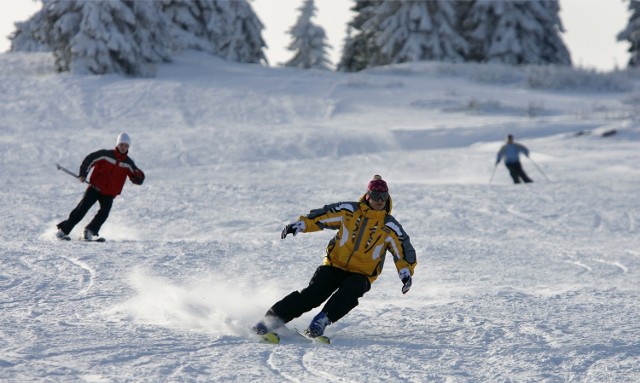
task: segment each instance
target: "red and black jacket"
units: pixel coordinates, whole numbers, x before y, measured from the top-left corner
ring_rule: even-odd
[[[86,178],[91,167],[94,167],[89,181],[92,186],[98,190],[101,194],[115,197],[121,193],[123,187],[127,177],[135,184],[141,185],[144,180],[145,176],[143,172],[137,168],[133,160],[128,157],[127,153],[122,154],[117,149],[105,149],[94,152],[88,155],[83,161],[80,167],[79,175]]]

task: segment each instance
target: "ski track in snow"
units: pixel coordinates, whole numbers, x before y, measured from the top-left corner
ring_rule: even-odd
[[[432,62],[351,74],[318,72],[225,63],[199,54],[187,55],[162,68],[157,79],[128,79],[115,76],[89,77],[53,74],[45,55],[0,54],[0,165],[0,216],[5,224],[0,234],[0,380],[8,382],[208,382],[212,381],[263,382],[477,382],[508,381],[565,382],[635,382],[640,380],[640,274],[637,189],[640,175],[639,132],[631,116],[633,94],[530,90],[513,83],[492,85],[449,74]],[[404,296],[390,256],[379,279],[351,313],[326,329],[332,345],[311,344],[285,329],[280,346],[261,343],[248,330],[273,303],[293,290],[303,288],[323,258],[325,245],[334,233],[314,233],[279,239],[283,225],[326,203],[358,199],[372,175],[379,173],[389,182],[396,217],[411,236],[419,261],[411,291]],[[132,135],[131,156],[149,177],[141,187],[127,183],[101,232],[107,243],[62,242],[52,239],[56,226],[81,198],[85,186],[54,169],[55,162],[74,170],[89,151],[112,146],[121,129]],[[531,158],[552,181],[547,181],[529,159],[522,164],[536,183],[513,186],[502,163],[488,185],[496,153],[506,132],[514,132],[532,151]],[[620,134],[606,140],[593,133],[575,137],[577,130],[605,130],[616,127]],[[314,311],[292,321],[289,327],[305,328]],[[77,238],[88,217],[70,235]]]

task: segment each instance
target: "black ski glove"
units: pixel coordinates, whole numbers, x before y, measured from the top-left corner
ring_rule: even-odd
[[[412,285],[412,278],[409,276],[402,279],[403,286],[402,289],[402,293],[405,294],[409,291]]]
[[[145,174],[140,169],[136,169],[130,179],[131,179],[132,182],[137,185],[142,185],[145,179]]]
[[[281,239],[283,239],[289,234],[293,234],[294,236],[300,232],[304,231],[305,227],[306,227],[304,222],[302,221],[296,221],[296,222],[286,225],[282,231],[281,235]]]
[[[402,291],[403,294],[406,294],[410,289],[412,285],[412,278],[408,269],[405,268],[401,270],[400,269],[399,276],[403,284]]]

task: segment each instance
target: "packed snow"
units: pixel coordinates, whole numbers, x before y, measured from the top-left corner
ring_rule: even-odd
[[[632,72],[590,73],[565,69],[468,64],[416,63],[345,73],[230,63],[204,54],[187,53],[158,68],[158,77],[139,79],[116,76],[84,76],[54,73],[51,56],[41,53],[0,54],[0,215],[2,219],[0,263],[0,379],[4,382],[398,382],[640,382],[640,217],[638,191],[640,175],[639,76]],[[381,174],[390,186],[395,216],[410,235],[419,259],[411,291],[405,295],[390,256],[382,275],[351,313],[326,329],[332,345],[309,343],[289,330],[281,331],[281,345],[262,343],[249,329],[273,303],[293,290],[304,288],[323,258],[325,246],[335,232],[308,233],[280,240],[282,226],[327,203],[359,199],[373,174]],[[100,234],[108,239],[104,244],[76,241],[96,208],[73,230],[71,242],[54,240],[55,227],[79,201],[86,186],[55,168],[56,163],[75,171],[88,152],[113,147],[122,130],[132,136],[130,155],[148,177],[141,187],[127,182]],[[521,158],[533,184],[513,185],[503,164],[494,167],[496,153],[509,132],[530,149],[532,158]],[[288,329],[306,327],[316,309],[289,323]]]

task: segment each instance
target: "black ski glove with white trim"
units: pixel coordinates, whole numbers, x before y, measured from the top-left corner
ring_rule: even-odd
[[[399,275],[400,278],[403,284],[402,291],[403,294],[406,294],[410,289],[412,285],[412,278],[408,269],[404,269],[400,270]]]
[[[283,239],[289,234],[293,234],[294,236],[299,233],[304,231],[306,226],[304,222],[302,221],[296,221],[296,222],[286,225],[282,231],[281,235],[281,239]]]

